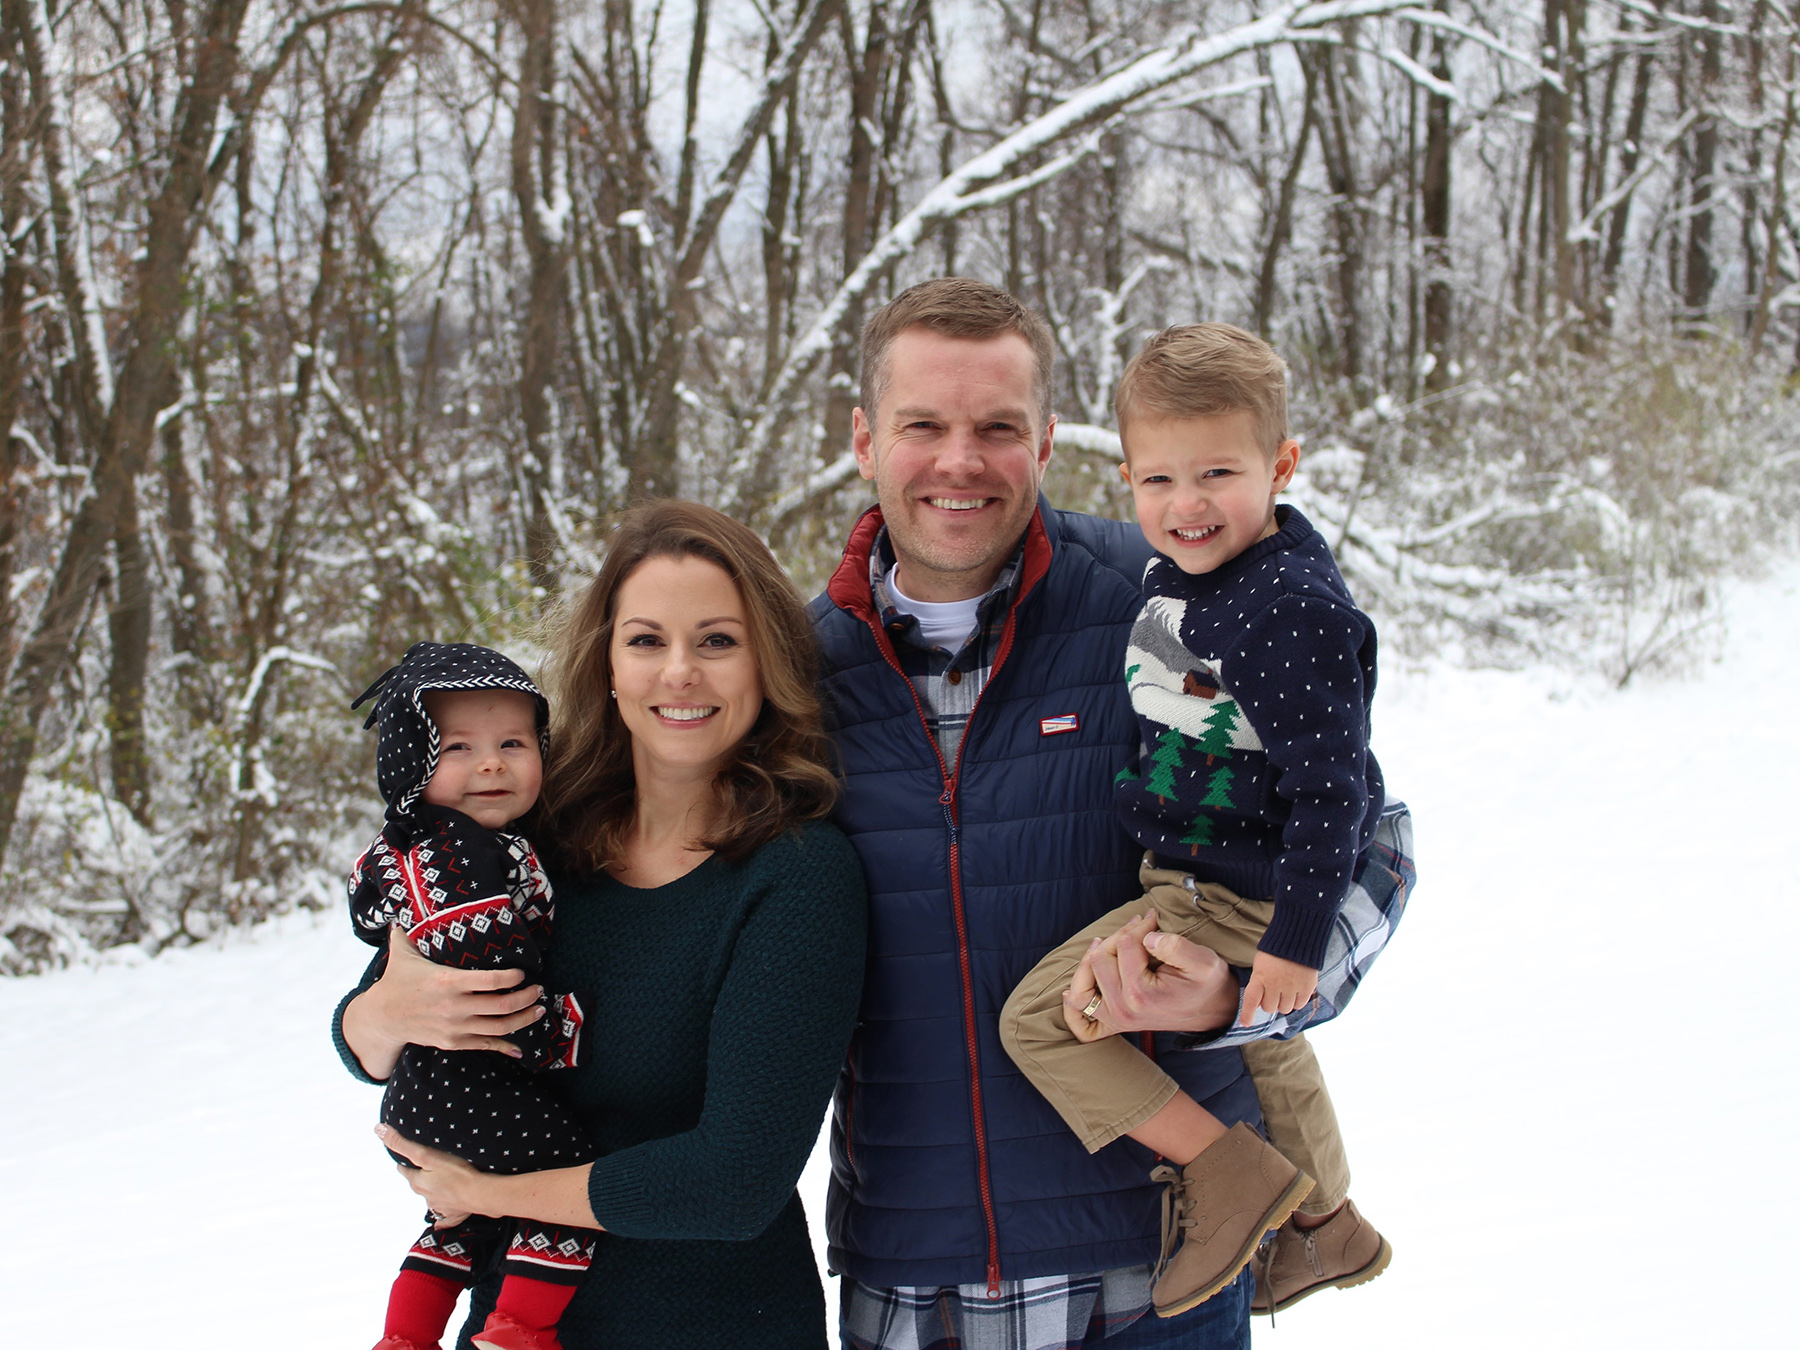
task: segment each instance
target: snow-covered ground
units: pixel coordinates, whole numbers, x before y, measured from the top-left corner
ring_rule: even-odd
[[[1351,1017],[1317,1035],[1351,1148],[1358,1201],[1397,1248],[1390,1273],[1363,1289],[1322,1295],[1256,1330],[1260,1345],[1675,1347],[1793,1343],[1782,1294],[1800,1248],[1779,1207],[1796,1146],[1796,1013],[1791,974],[1800,937],[1795,765],[1800,763],[1800,565],[1738,590],[1720,650],[1675,680],[1615,692],[1555,672],[1384,671],[1376,745],[1391,782],[1416,810],[1421,882],[1405,923]],[[281,922],[208,950],[0,984],[0,1248],[9,1344],[144,1350],[181,1346],[360,1347],[376,1339],[388,1279],[415,1226],[417,1207],[370,1136],[375,1095],[340,1072],[325,1037],[325,1017],[365,955],[337,915]],[[802,1185],[816,1220],[824,1181],[817,1157]]]

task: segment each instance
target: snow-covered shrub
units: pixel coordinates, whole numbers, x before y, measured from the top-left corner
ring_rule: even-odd
[[[1389,647],[1503,664],[1526,655],[1550,655],[1603,672],[1620,684],[1703,648],[1720,580],[1794,544],[1794,506],[1800,499],[1800,397],[1785,372],[1770,364],[1752,366],[1732,346],[1668,343],[1514,355],[1497,369],[1445,395],[1409,406],[1384,396],[1336,426],[1301,397],[1295,422],[1309,443],[1293,495],[1325,531],[1362,602],[1383,618]]]

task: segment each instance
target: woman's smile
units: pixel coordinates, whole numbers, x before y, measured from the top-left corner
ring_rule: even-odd
[[[710,560],[689,556],[646,558],[618,587],[611,655],[614,699],[633,740],[633,755],[641,775],[667,770],[712,772],[753,727],[762,708],[761,682],[742,597],[729,574]]]

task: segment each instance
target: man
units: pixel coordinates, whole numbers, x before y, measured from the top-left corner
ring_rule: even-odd
[[[813,607],[846,784],[837,819],[861,852],[871,891],[870,957],[861,1018],[833,1106],[830,1263],[841,1274],[844,1342],[858,1350],[945,1346],[1040,1350],[1082,1345],[1248,1347],[1249,1274],[1180,1318],[1148,1317],[1151,1264],[1159,1251],[1161,1188],[1149,1182],[1153,1156],[1126,1140],[1090,1156],[1002,1052],[996,1020],[1007,995],[1046,950],[1137,892],[1137,852],[1115,819],[1112,779],[1138,747],[1121,664],[1148,550],[1134,526],[1053,510],[1038,495],[1055,430],[1047,383],[1054,350],[1045,323],[995,287],[952,277],[916,285],[871,317],[864,330],[862,404],[854,414],[854,451],[879,500],[852,531],[843,562]],[[1161,975],[1115,943],[1094,966],[1109,1026],[1196,1030],[1225,1026],[1236,1011],[1236,985],[1209,956],[1165,936],[1155,955],[1174,964]],[[1158,1062],[1224,1123],[1259,1119],[1255,1094],[1236,1051],[1176,1052],[1165,1042]]]

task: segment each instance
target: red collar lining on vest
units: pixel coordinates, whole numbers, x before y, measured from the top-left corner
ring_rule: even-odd
[[[871,508],[860,517],[846,544],[844,556],[827,585],[827,594],[834,604],[879,628],[879,617],[875,612],[869,579],[870,556],[884,521],[880,507]],[[1025,537],[1022,573],[1015,609],[1049,570],[1052,551],[1040,504],[1029,521]]]

